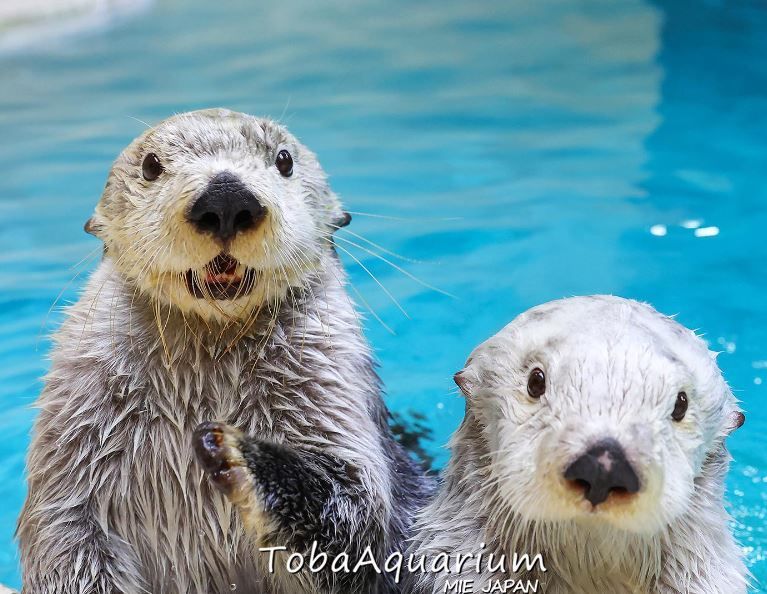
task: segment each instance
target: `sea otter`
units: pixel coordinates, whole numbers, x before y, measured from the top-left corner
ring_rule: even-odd
[[[461,567],[453,563],[450,571],[409,573],[406,593],[444,593],[447,582],[470,581],[474,592],[539,591],[554,594],[634,593],[739,594],[747,590],[747,573],[728,525],[729,519],[722,500],[729,459],[724,438],[743,423],[743,415],[705,343],[691,331],[644,304],[608,295],[557,300],[527,311],[473,351],[464,369],[454,377],[466,399],[466,417],[452,440],[452,453],[439,494],[419,515],[409,553],[431,559],[443,553],[469,555]],[[514,569],[512,564],[526,554],[530,556]]]
[[[269,120],[217,108],[177,115],[144,132],[114,162],[103,195],[85,229],[104,241],[104,257],[56,334],[51,367],[46,378],[28,459],[28,494],[18,526],[25,594],[169,594],[339,592],[386,592],[393,584],[369,570],[355,574],[271,573],[256,547],[285,545],[289,551],[305,551],[316,541],[320,548],[366,547],[378,555],[401,545],[415,510],[429,490],[429,480],[392,436],[371,353],[346,290],[346,276],[334,249],[333,231],[350,222],[315,156],[283,127]],[[229,500],[210,484],[193,453],[193,430],[204,422],[220,422],[257,437],[264,449],[279,453],[280,459],[264,457],[262,470],[270,483],[260,491],[261,523],[245,527]],[[323,485],[308,501],[304,490],[308,483]]]

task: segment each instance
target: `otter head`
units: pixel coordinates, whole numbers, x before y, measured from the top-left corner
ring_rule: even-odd
[[[467,410],[484,443],[496,515],[502,523],[511,510],[518,518],[546,524],[562,522],[600,523],[636,533],[656,533],[685,513],[692,504],[696,484],[708,471],[720,474],[727,463],[723,443],[725,435],[742,423],[743,417],[716,364],[715,357],[693,332],[639,302],[605,296],[574,298],[548,303],[524,313],[473,352],[465,368],[455,378],[467,398]]]
[[[321,267],[331,245],[330,234],[348,221],[315,156],[284,128],[271,121],[219,108],[182,114],[167,119],[134,140],[115,161],[101,199],[85,229],[104,240],[107,257],[112,259],[118,271],[141,291],[162,302],[209,319],[249,318],[255,309],[284,295],[291,287],[302,285],[308,276]]]

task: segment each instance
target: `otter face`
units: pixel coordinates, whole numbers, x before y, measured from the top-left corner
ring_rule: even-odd
[[[510,510],[527,520],[546,522],[596,522],[639,533],[656,533],[686,511],[705,465],[722,452],[723,437],[743,421],[740,411],[715,362],[715,356],[694,333],[642,303],[600,295],[555,301],[529,310],[475,350],[456,380],[468,399],[467,411],[477,422],[486,445],[491,479],[495,484],[499,519]]]
[[[272,121],[221,109],[213,109],[177,115],[148,130],[127,147],[113,165],[102,198],[86,228],[105,241],[106,252],[121,273],[137,285],[138,289],[163,302],[210,319],[248,319],[256,309],[285,295],[289,288],[302,285],[310,273],[319,269],[330,248],[332,231],[347,221],[315,156],[283,128]]]

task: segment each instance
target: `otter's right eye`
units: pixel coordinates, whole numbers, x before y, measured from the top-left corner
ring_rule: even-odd
[[[164,168],[156,154],[152,153],[148,153],[142,163],[142,175],[145,180],[150,181],[156,180],[163,172]]]
[[[293,172],[293,159],[291,155],[287,150],[284,149],[279,151],[276,158],[275,164],[278,170],[283,177],[290,177]]]
[[[688,399],[687,395],[684,391],[680,391],[677,396],[674,409],[672,413],[672,418],[675,422],[679,422],[683,420],[687,411],[688,405]]]
[[[539,399],[545,392],[546,386],[545,375],[543,371],[539,368],[535,368],[529,375],[527,387],[528,393],[532,398]]]

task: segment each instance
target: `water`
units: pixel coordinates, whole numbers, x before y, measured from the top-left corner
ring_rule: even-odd
[[[767,213],[767,60],[767,12],[761,2],[550,0],[535,2],[338,2],[220,3],[161,1],[140,14],[109,29],[60,38],[43,34],[44,47],[0,54],[0,393],[0,545],[0,582],[18,585],[17,555],[11,534],[24,495],[23,458],[49,346],[46,336],[61,317],[55,310],[40,331],[52,303],[64,288],[63,303],[74,299],[91,264],[70,285],[72,266],[100,245],[81,231],[100,193],[112,159],[144,126],[134,118],[151,122],[177,111],[215,105],[279,117],[317,153],[350,210],[406,218],[405,222],[356,215],[351,230],[423,263],[400,263],[422,279],[458,296],[454,299],[430,291],[357,249],[353,252],[381,279],[410,315],[408,320],[349,257],[353,282],[394,334],[370,318],[367,332],[379,355],[392,409],[425,413],[434,436],[428,447],[440,466],[448,456],[443,445],[464,412],[450,380],[472,348],[528,306],[565,295],[605,292],[646,300],[707,335],[748,415],[747,424],[729,440],[734,457],[727,493],[752,572],[767,586],[767,459],[764,445],[767,432],[767,313],[764,309]]]

